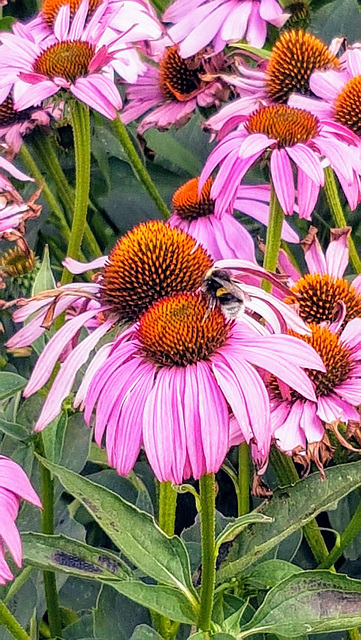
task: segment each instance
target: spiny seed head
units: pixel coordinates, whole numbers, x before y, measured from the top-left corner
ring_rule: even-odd
[[[341,341],[339,336],[331,331],[326,327],[311,323],[309,326],[313,335],[299,335],[289,330],[289,334],[295,336],[309,344],[314,348],[321,358],[326,369],[326,373],[310,369],[306,371],[315,385],[315,392],[317,397],[327,396],[332,393],[335,388],[347,379],[353,367],[352,357],[351,359],[352,352]],[[273,396],[282,398],[278,384],[274,378],[270,383],[270,389]],[[305,400],[298,392],[291,390],[291,400]]]
[[[349,80],[338,95],[334,104],[334,118],[339,122],[346,126],[360,136],[361,134],[361,74]]]
[[[339,64],[337,58],[332,54],[324,43],[314,36],[302,30],[291,30],[283,33],[273,47],[270,59],[267,66],[266,75],[266,84],[269,97],[275,102],[287,102],[288,97],[294,92],[305,94],[309,93],[309,79],[312,72],[317,69],[338,68]]]
[[[314,323],[333,322],[338,303],[343,302],[346,308],[345,322],[361,316],[361,296],[352,285],[342,278],[337,278],[328,274],[307,274],[299,280],[291,289],[295,296],[291,295],[285,299],[285,303],[297,303],[300,317],[307,323]]]
[[[262,133],[276,140],[279,147],[293,146],[298,143],[307,142],[313,138],[318,134],[319,126],[319,121],[317,117],[302,109],[295,108],[285,105],[269,105],[261,108],[254,112],[249,118],[246,124],[246,128],[249,133]]]
[[[41,13],[45,22],[51,28],[53,27],[56,17],[61,7],[67,5],[70,7],[70,16],[72,20],[76,12],[79,8],[82,0],[44,0],[41,9]],[[101,0],[89,0],[88,16],[91,16],[95,9],[101,4]]]
[[[25,252],[18,246],[13,247],[15,248],[10,249],[0,257],[0,270],[6,275],[13,278],[22,277],[32,272],[36,266],[36,258],[34,252],[30,249]]]
[[[223,346],[228,337],[231,325],[226,319],[219,307],[210,310],[208,298],[202,294],[194,293],[180,293],[160,300],[147,310],[141,318],[138,333],[142,355],[158,366],[173,366],[182,367],[209,359],[215,351]]]
[[[200,287],[205,273],[212,264],[211,258],[201,246],[189,235],[177,229],[173,229],[166,224],[158,221],[151,221],[137,226],[120,239],[110,253],[107,263],[102,272],[101,297],[105,303],[110,305],[112,312],[117,314],[120,321],[136,321],[143,312],[159,299],[183,291],[195,291]]]
[[[199,92],[203,85],[200,74],[204,72],[201,63],[194,63],[195,58],[185,59],[180,57],[177,46],[172,46],[166,50],[160,63],[159,68],[159,82],[162,93],[166,99],[182,101],[186,101],[190,99]]]
[[[42,53],[35,61],[33,67],[33,71],[49,78],[60,77],[64,78],[70,82],[74,82],[77,78],[87,74],[89,65],[94,56],[95,52],[94,46],[84,41],[75,40],[69,41],[59,42],[51,46]]]
[[[172,205],[176,213],[182,218],[191,220],[211,215],[214,213],[214,202],[210,195],[211,189],[213,182],[212,178],[208,178],[203,188],[200,196],[198,195],[199,177],[190,180],[181,186],[174,194],[172,200]]]

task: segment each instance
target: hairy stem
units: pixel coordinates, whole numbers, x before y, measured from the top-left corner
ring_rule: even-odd
[[[18,622],[6,606],[4,602],[0,601],[0,625],[4,626],[9,632],[15,640],[31,640],[30,636],[26,632],[23,628]]]
[[[324,189],[329,207],[334,221],[337,227],[344,227],[348,225],[342,208],[334,173],[332,167],[327,167],[324,169],[325,177],[325,182]],[[349,246],[349,252],[350,260],[356,272],[361,274],[361,260],[359,256],[353,240],[350,236],[348,240]]]
[[[248,444],[245,442],[239,445],[238,450],[238,476],[239,490],[238,513],[239,517],[250,512],[250,487],[249,483],[250,475],[250,453]]]
[[[58,194],[66,210],[68,222],[72,220],[75,198],[74,190],[69,184],[61,166],[52,141],[51,137],[41,132],[34,137],[34,145],[41,161],[48,174],[52,179]],[[97,241],[87,222],[84,231],[84,244],[88,250],[91,257],[97,257],[102,254]]]
[[[84,104],[75,100],[72,106],[72,123],[74,140],[76,171],[76,181],[74,211],[70,238],[67,251],[67,256],[77,260],[79,258],[86,222],[89,195],[90,181],[90,159],[91,155],[90,126],[89,108]],[[63,285],[71,282],[73,278],[72,274],[66,269],[64,269],[61,281]]]
[[[198,627],[205,632],[209,632],[211,624],[211,619],[213,607],[215,579],[215,478],[214,474],[205,474],[199,479],[200,493],[200,501],[201,509],[200,513],[201,527],[202,572],[200,610],[198,622]]]
[[[159,211],[164,219],[168,219],[170,215],[170,212],[148,172],[141,160],[128,133],[126,128],[119,118],[118,118],[113,121],[113,129],[119,141],[127,156],[136,175],[153,200]]]

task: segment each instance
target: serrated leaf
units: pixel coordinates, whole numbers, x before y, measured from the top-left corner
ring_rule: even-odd
[[[32,291],[32,296],[34,296],[40,292],[55,288],[56,284],[51,268],[49,252],[48,246],[46,244],[44,251],[42,263],[37,275],[33,284]]]
[[[361,461],[339,465],[325,471],[325,480],[321,481],[317,472],[299,481],[294,485],[276,490],[271,500],[262,503],[256,512],[270,517],[274,520],[265,527],[260,524],[253,524],[239,534],[230,553],[228,563],[221,566],[217,576],[218,583],[229,579],[239,574],[286,538],[299,529],[321,512],[330,508],[345,496],[361,484]]]
[[[131,571],[119,557],[108,551],[92,547],[86,544],[63,535],[57,535],[51,536],[38,533],[24,533],[22,537],[23,547],[23,557],[28,563],[41,569],[58,571],[78,577],[94,580],[128,580],[132,575]]]
[[[349,629],[361,625],[361,581],[348,578],[347,576],[320,570],[302,572],[292,576],[281,583],[270,591],[250,622],[243,627],[238,637],[241,640],[261,631],[277,633],[288,638],[294,638],[303,634],[315,634]]]
[[[0,374],[0,401],[15,395],[18,391],[22,390],[27,382],[27,380],[21,376],[15,373],[6,371],[2,371]]]
[[[194,608],[198,607],[197,597],[191,579],[188,553],[181,539],[175,536],[171,538],[165,535],[150,515],[143,512],[114,493],[64,468],[41,459],[42,464],[52,471],[67,491],[76,498],[87,509],[94,519],[126,557],[147,575],[161,583],[175,588],[182,592]]]
[[[112,585],[118,592],[143,606],[160,614],[172,620],[186,624],[195,624],[197,620],[197,612],[185,595],[177,588],[163,585],[149,585],[137,580],[124,582],[114,583]]]
[[[215,553],[217,556],[220,547],[223,543],[232,541],[242,530],[250,524],[257,523],[268,523],[272,522],[272,519],[260,513],[253,512],[239,517],[233,522],[229,523],[217,538],[215,544]]]

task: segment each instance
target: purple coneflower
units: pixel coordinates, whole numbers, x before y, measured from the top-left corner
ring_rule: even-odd
[[[224,107],[207,121],[207,128],[222,135],[227,134],[225,123],[229,129],[232,117],[238,118],[241,114],[248,116],[256,109],[267,104],[286,103],[292,93],[307,95],[311,94],[310,83],[310,76],[315,69],[339,69],[339,62],[335,55],[340,47],[340,39],[335,39],[329,47],[313,35],[302,30],[293,30],[283,32],[272,48],[270,57],[266,62],[262,57],[257,60],[257,66],[250,67],[239,62],[237,58],[233,61],[239,75],[221,76],[231,84],[241,93],[242,97],[232,102]]]
[[[223,50],[227,43],[246,39],[252,46],[262,48],[266,39],[268,22],[277,27],[282,27],[290,15],[283,12],[277,0],[177,0],[168,7],[163,16],[163,20],[174,24],[169,30],[170,38],[176,43],[180,43],[180,53],[182,57],[188,57],[197,53],[211,42],[216,52]]]
[[[326,369],[325,372],[315,371],[310,368],[308,374],[315,386],[316,402],[305,400],[298,393],[283,387],[271,379],[269,385],[271,396],[271,414],[272,428],[278,447],[289,454],[296,455],[298,460],[309,464],[310,460],[314,460],[322,473],[323,469],[323,459],[327,460],[332,454],[325,428],[331,429],[341,443],[348,448],[353,449],[339,431],[338,426],[340,422],[359,421],[359,414],[356,408],[361,402],[361,318],[356,318],[348,322],[342,333],[335,333],[325,326],[311,324],[312,336],[302,336],[301,340],[311,345],[321,357]]]
[[[85,400],[85,419],[89,422],[96,405],[95,440],[100,445],[105,434],[105,445],[110,463],[122,475],[127,475],[134,465],[143,445],[150,464],[159,481],[171,481],[176,484],[191,476],[197,479],[204,474],[218,471],[230,445],[230,411],[234,414],[242,430],[245,440],[255,442],[263,456],[267,457],[270,445],[269,414],[268,396],[262,379],[253,366],[257,364],[297,389],[308,399],[315,400],[312,385],[301,368],[310,362],[310,357],[318,369],[321,362],[313,351],[300,349],[301,341],[282,335],[260,336],[244,323],[228,321],[219,307],[209,308],[209,301],[202,293],[178,293],[158,301],[141,316],[140,320],[112,350],[91,378]]]
[[[25,229],[24,224],[26,220],[36,218],[41,214],[42,205],[35,204],[41,192],[41,188],[35,191],[26,202],[16,190],[8,179],[4,176],[0,174],[0,238],[4,238],[7,240],[16,240],[25,233]]]
[[[106,28],[122,33],[130,32],[130,42],[142,40],[157,39],[161,37],[162,33],[162,27],[157,18],[155,10],[147,0],[109,0],[106,11],[102,18]],[[31,30],[41,34],[53,29],[55,24],[56,19],[59,14],[67,20],[69,14],[72,21],[83,0],[44,0],[38,16],[29,23]],[[88,5],[87,20],[90,20],[96,10],[105,0],[89,0]]]
[[[18,512],[21,498],[40,508],[42,505],[27,476],[21,467],[9,458],[0,455],[0,506],[1,510],[0,527],[0,584],[4,584],[14,577],[5,559],[5,546],[7,547],[16,564],[20,569],[22,558],[22,549],[20,536],[17,528],[15,522]]]
[[[7,158],[12,159],[19,151],[21,147],[23,137],[30,132],[36,127],[48,127],[53,119],[58,120],[62,117],[63,111],[62,106],[49,105],[43,109],[35,108],[19,111],[14,108],[14,102],[10,92],[5,99],[0,105],[0,140],[6,154]]]
[[[3,44],[0,48],[0,69],[3,76],[3,83],[14,82],[14,105],[16,110],[23,110],[38,105],[61,90],[69,90],[74,96],[110,119],[114,119],[122,105],[120,94],[113,80],[114,70],[128,81],[134,81],[139,70],[136,62],[129,62],[128,49],[123,52],[121,36],[114,34],[113,42],[103,43],[104,27],[101,18],[107,6],[106,2],[100,5],[86,25],[88,2],[83,0],[72,22],[70,20],[70,12],[58,14],[54,24],[54,33],[40,39],[34,38],[29,29],[24,25],[14,24],[13,33],[1,33],[1,40]]]
[[[351,283],[343,277],[349,261],[348,238],[351,232],[351,228],[331,229],[331,240],[325,254],[323,252],[317,238],[317,231],[316,227],[311,227],[307,236],[301,244],[305,253],[305,258],[309,273],[304,275],[299,274],[282,250],[279,259],[280,269],[290,276],[289,284],[292,293],[284,300],[292,304],[297,304],[299,315],[307,323],[313,323],[322,324],[335,331],[354,318],[361,318],[361,276],[357,276]]]
[[[62,361],[61,367],[44,404],[35,429],[41,430],[60,413],[62,402],[71,391],[77,372],[86,361],[102,337],[108,335],[110,342],[101,347],[93,357],[75,400],[76,406],[83,403],[88,385],[97,369],[124,336],[122,332],[139,318],[153,303],[161,298],[185,291],[196,291],[203,284],[205,275],[213,265],[211,258],[197,241],[182,231],[156,221],[137,226],[120,239],[107,257],[99,258],[85,266],[68,259],[66,263],[68,268],[77,273],[90,269],[102,268],[91,283],[74,283],[44,292],[32,299],[19,301],[22,306],[14,312],[14,321],[22,322],[32,316],[31,320],[7,342],[8,349],[16,349],[30,345],[49,328],[56,317],[70,309],[66,322],[51,338],[40,355],[24,393],[26,397],[39,390],[48,380],[57,361]],[[245,305],[243,322],[248,324],[261,335],[283,331],[290,327],[299,332],[306,330],[303,322],[294,311],[292,307],[256,286],[245,284]],[[269,274],[256,264],[248,261],[232,260],[233,268],[239,271],[240,285],[245,277],[267,278],[286,295],[289,291],[274,274]],[[96,320],[92,330],[86,337],[80,336],[81,330]],[[220,262],[219,267],[227,269],[227,262]],[[264,317],[267,327],[256,320]],[[110,333],[115,328],[120,337]],[[78,314],[73,317],[74,310],[78,309]]]
[[[321,188],[324,184],[324,166],[325,160],[351,189],[353,187],[358,194],[358,184],[361,168],[357,136],[341,124],[328,120],[321,120],[308,111],[281,104],[262,107],[255,112],[239,125],[237,130],[227,135],[210,154],[201,176],[200,188],[218,164],[219,169],[210,194],[216,201],[217,209],[221,210],[233,205],[238,188],[249,168],[267,152],[270,162],[270,172],[275,192],[285,214],[292,214],[295,206],[295,190],[293,168],[297,169],[297,184],[299,217],[310,219]]]
[[[126,124],[140,117],[150,109],[155,109],[142,120],[138,128],[140,133],[153,126],[163,129],[169,128],[173,123],[177,126],[183,125],[197,107],[219,106],[228,96],[228,90],[223,82],[214,77],[224,66],[224,54],[215,55],[207,51],[186,60],[180,57],[177,45],[164,48],[160,57],[159,66],[147,65],[145,73],[139,76],[137,82],[128,88],[127,95],[128,103],[122,113],[122,120]],[[207,74],[212,78],[207,80]]]
[[[225,212],[221,215],[215,216],[215,202],[210,196],[213,181],[210,177],[204,185],[201,195],[198,194],[199,178],[193,178],[184,184],[174,193],[172,201],[173,213],[168,221],[171,226],[181,229],[195,238],[210,254],[214,261],[230,258],[241,258],[251,261],[255,261],[254,239],[246,229],[231,213]],[[240,185],[234,207],[241,212],[247,214],[266,225],[268,224],[269,210],[270,189],[268,185]],[[298,242],[298,235],[284,221],[282,238],[287,241]]]

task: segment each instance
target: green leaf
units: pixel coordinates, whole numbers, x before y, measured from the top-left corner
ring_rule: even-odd
[[[145,624],[150,624],[150,617],[148,611],[144,608],[116,591],[113,587],[104,583],[97,599],[96,605],[93,609],[93,631],[95,638],[103,640],[129,640],[137,626]]]
[[[325,480],[321,481],[318,472],[311,475],[299,481],[294,485],[276,490],[271,500],[262,503],[256,512],[271,517],[273,521],[266,527],[261,524],[254,524],[243,531],[237,538],[231,550],[226,563],[221,566],[217,576],[217,581],[222,582],[238,575],[282,541],[303,526],[321,512],[335,506],[337,502],[361,484],[361,461],[336,466],[327,470],[325,474]]]
[[[361,625],[361,581],[348,578],[347,576],[320,570],[302,572],[292,576],[282,582],[270,591],[250,622],[242,628],[239,640],[250,636],[260,631],[278,633],[290,639],[304,634],[315,634],[350,629]]]
[[[128,580],[133,573],[118,556],[105,550],[92,547],[86,544],[62,535],[45,535],[38,533],[24,533],[22,537],[23,547],[23,557],[28,563],[41,569],[58,571],[78,577],[94,580]]]
[[[37,275],[33,284],[32,291],[32,296],[34,296],[40,292],[55,288],[56,284],[51,268],[50,261],[49,250],[46,244],[44,251],[42,263]]]
[[[137,580],[124,582],[112,583],[112,586],[120,593],[126,596],[145,607],[158,613],[172,620],[191,625],[195,624],[197,620],[197,612],[187,597],[177,588],[161,585],[149,585]]]
[[[162,636],[159,635],[156,630],[147,625],[143,624],[137,626],[134,631],[130,639],[131,640],[162,640]]]
[[[30,434],[26,427],[20,424],[12,422],[7,421],[6,419],[1,416],[0,419],[0,431],[4,433],[9,436],[18,440],[27,440]]]
[[[271,56],[271,51],[254,47],[245,43],[240,42],[238,43],[232,43],[232,47],[238,48],[255,55],[261,58],[266,59],[268,60]]]
[[[13,396],[19,391],[22,390],[27,382],[27,380],[21,376],[12,372],[4,371],[0,373],[0,401]]]
[[[147,144],[156,154],[156,159],[170,163],[178,167],[192,176],[198,176],[201,172],[202,166],[198,158],[197,158],[172,135],[172,130],[168,132],[162,132],[152,127],[144,134]],[[169,168],[166,164],[165,168]]]
[[[284,560],[272,559],[259,564],[254,569],[247,578],[247,584],[258,589],[262,589],[267,590],[275,586],[292,575],[302,572],[301,568]]]
[[[180,590],[195,608],[197,608],[197,597],[191,580],[189,560],[186,548],[180,538],[175,536],[170,538],[163,533],[151,516],[140,510],[112,492],[64,468],[41,459],[42,464],[49,468],[59,480],[65,489],[79,501],[90,513],[94,519],[126,557],[147,575],[164,584]]]
[[[42,435],[42,436],[46,458],[51,461],[57,463],[60,461],[63,447],[64,444],[65,432],[67,425],[67,412],[62,412],[58,417],[49,424]]]
[[[235,537],[238,536],[241,531],[250,524],[257,523],[268,523],[272,522],[272,518],[270,518],[260,513],[252,512],[253,513],[246,514],[238,518],[233,522],[229,523],[217,538],[215,544],[215,555],[217,555],[221,544],[234,540]]]
[[[12,25],[16,22],[16,18],[12,16],[6,16],[0,19],[0,31],[2,32],[7,31],[11,31]]]
[[[338,0],[334,1],[322,7],[314,13],[309,29],[313,33],[314,33],[328,45],[334,37],[344,36],[351,42],[358,40],[361,29],[361,16],[357,0],[343,0],[341,4]]]

